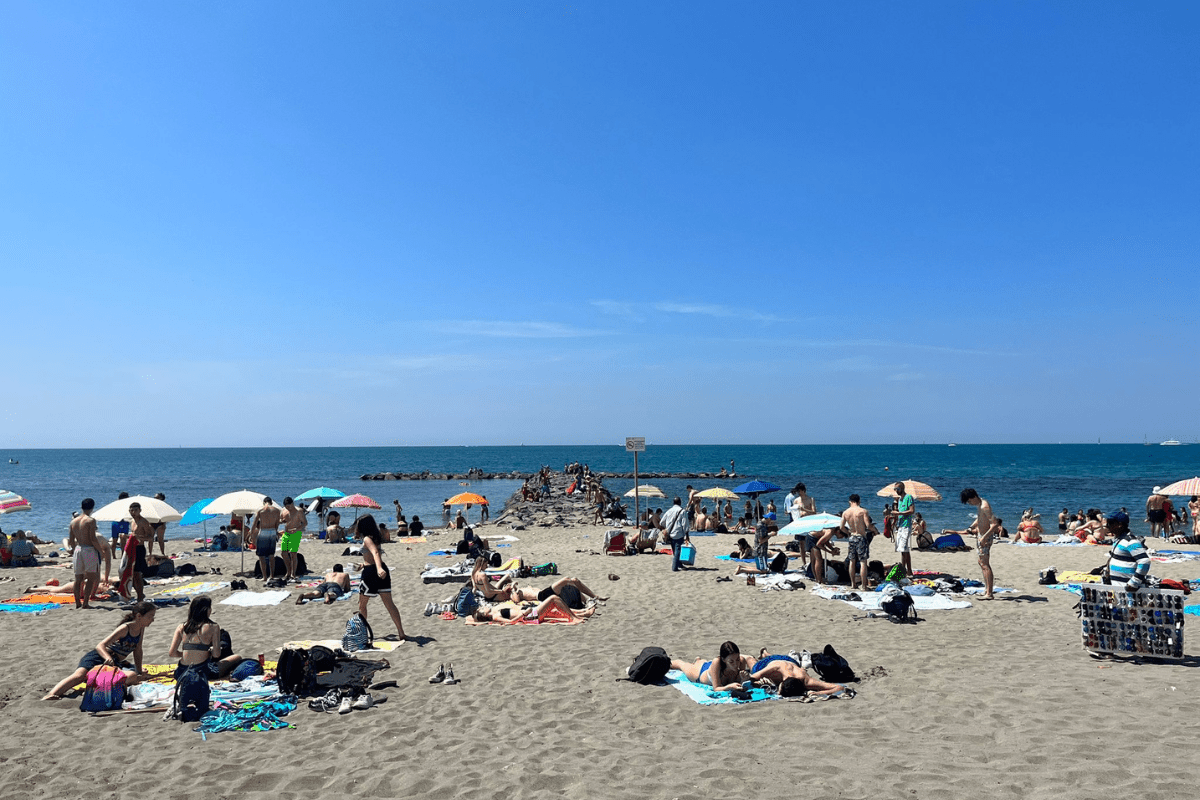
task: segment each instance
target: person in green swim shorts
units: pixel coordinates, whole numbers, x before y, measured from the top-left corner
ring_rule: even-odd
[[[281,519],[284,526],[284,533],[281,539],[281,556],[284,562],[287,572],[285,580],[290,582],[296,579],[297,557],[302,537],[307,525],[307,515],[303,509],[295,505],[292,497],[286,497],[284,503],[284,509]]]

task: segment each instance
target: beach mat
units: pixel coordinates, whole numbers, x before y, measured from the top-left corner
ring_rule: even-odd
[[[74,596],[70,594],[30,594],[2,601],[6,605],[30,604],[35,605],[74,605]],[[116,595],[111,593],[93,595],[92,600],[108,601],[117,599]]]
[[[730,562],[753,564],[756,563],[756,559],[751,558],[745,559],[733,557],[729,555],[716,555],[714,559]]]
[[[318,645],[334,650],[342,648],[342,641],[338,639],[329,639],[325,640],[297,640],[286,642],[277,649],[281,651],[285,649],[309,649]],[[356,655],[363,653],[391,652],[401,646],[404,642],[383,640],[375,640],[373,648],[368,650],[355,651],[349,655]]]
[[[555,624],[568,625],[581,624],[587,620],[574,618],[557,608],[552,608],[546,611],[541,620],[530,620],[520,619],[515,622],[480,622],[469,616],[465,617],[465,624],[475,626],[499,625],[506,626],[548,624]],[[493,605],[492,608],[510,608],[514,615],[523,615],[526,610],[510,601]]]
[[[745,700],[735,699],[726,692],[716,692],[709,686],[692,682],[686,678],[681,671],[672,669],[668,672],[665,679],[666,683],[676,689],[695,702],[702,705],[733,704],[739,704],[780,699],[777,695],[771,694],[760,688],[750,690],[751,699]]]
[[[964,601],[953,600],[942,595],[937,594],[930,596],[911,596],[915,607],[919,611],[959,609],[972,607],[971,603]],[[881,610],[881,602],[885,599],[884,595],[878,592],[858,592],[862,600],[858,601],[842,600],[841,601],[859,610],[874,611]],[[825,599],[834,599],[833,594],[849,593],[849,589],[831,589],[823,587],[813,588],[812,593]]]
[[[244,591],[237,591],[219,602],[219,604],[245,607],[268,606],[277,605],[290,596],[290,592],[286,590],[275,590],[262,592]]]
[[[61,604],[55,603],[9,603],[0,603],[0,612],[9,613],[20,613],[40,615],[50,610],[61,608]]]
[[[228,588],[229,582],[202,581],[198,581],[158,592],[153,596],[158,597],[188,597],[216,591],[221,589]]]

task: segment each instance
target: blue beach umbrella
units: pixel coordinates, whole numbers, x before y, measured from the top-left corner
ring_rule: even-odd
[[[325,499],[338,499],[346,496],[343,492],[327,487],[319,487],[307,491],[293,498],[298,501],[316,499],[320,498]]]
[[[206,526],[206,520],[219,515],[206,513],[202,510],[213,501],[214,498],[205,498],[195,503],[186,510],[179,522],[180,526],[188,526],[201,523],[205,523],[204,528],[204,538],[205,544],[207,547],[208,541]]]
[[[755,498],[762,494],[770,493],[780,491],[781,488],[768,482],[755,480],[743,484],[735,489],[734,492],[740,495],[746,495]]]

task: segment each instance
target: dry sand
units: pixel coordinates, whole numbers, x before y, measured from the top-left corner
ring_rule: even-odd
[[[78,712],[78,700],[39,701],[39,697],[120,621],[118,610],[56,610],[41,616],[0,614],[0,700],[8,721],[2,735],[2,797],[222,797],[315,798],[340,793],[386,797],[551,798],[835,797],[876,798],[1182,796],[1194,790],[1191,734],[1200,709],[1200,672],[1190,665],[1142,665],[1095,662],[1081,649],[1072,594],[1037,586],[1039,568],[1090,569],[1105,560],[1103,548],[993,548],[997,583],[1020,591],[961,610],[927,612],[919,625],[896,625],[803,592],[763,592],[738,582],[715,582],[735,567],[712,556],[730,550],[735,537],[697,538],[699,569],[672,575],[667,555],[599,556],[604,528],[519,531],[520,542],[503,551],[534,563],[551,560],[611,600],[598,616],[579,626],[474,627],[422,616],[424,603],[453,595],[455,585],[422,585],[416,575],[447,536],[429,536],[429,544],[393,544],[385,548],[406,630],[426,643],[407,643],[388,656],[394,668],[379,676],[400,681],[381,708],[344,715],[313,713],[303,706],[290,717],[297,728],[267,733],[222,733],[204,740],[187,725],[162,721],[158,713],[95,719]],[[615,682],[643,645],[660,645],[679,657],[713,656],[726,638],[748,652],[835,647],[861,675],[879,666],[887,675],[862,681],[856,699],[809,704],[778,702],[702,707],[671,688]],[[214,607],[216,621],[231,632],[237,651],[253,656],[293,639],[340,637],[354,600],[326,606]],[[147,635],[146,663],[166,663],[171,632],[186,614],[183,607],[162,610]],[[978,578],[974,554],[915,554],[914,566]],[[344,560],[341,547],[307,542],[302,549],[314,571]],[[6,595],[67,571],[9,569]],[[452,662],[462,684],[448,687],[426,682],[441,662]],[[1164,577],[1200,577],[1200,563],[1153,566]],[[234,573],[239,557],[224,554],[194,562]],[[378,636],[393,631],[378,600],[368,613]],[[876,540],[873,555],[889,563],[884,540]]]

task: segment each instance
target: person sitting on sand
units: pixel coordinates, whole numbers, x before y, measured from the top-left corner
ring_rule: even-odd
[[[418,515],[414,515],[411,523],[409,527],[409,535],[415,537],[422,535],[425,528],[424,524]]]
[[[480,594],[486,602],[502,602],[509,599],[507,590],[502,588],[507,578],[506,575],[499,585],[494,586],[486,572],[489,563],[487,557],[480,556],[475,559],[469,581],[474,590]]]
[[[330,510],[326,516],[326,542],[329,543],[341,544],[346,542],[346,530],[340,526],[340,513],[335,510]]]
[[[120,667],[126,672],[127,685],[140,681],[147,674],[143,668],[143,650],[142,643],[144,632],[154,620],[157,606],[147,601],[138,601],[130,610],[116,629],[81,658],[75,671],[61,681],[41,699],[47,700],[60,698],[74,686],[85,680],[88,672],[94,667],[105,665]],[[133,667],[128,664],[129,657],[133,657]]]
[[[515,582],[508,587],[508,598],[514,602],[529,601],[541,602],[552,596],[558,596],[572,609],[583,609],[587,604],[584,598],[604,602],[608,598],[598,596],[577,578],[571,577],[561,577],[550,586],[540,590],[519,587]]]
[[[9,546],[11,557],[11,567],[33,567],[37,566],[36,556],[41,554],[36,546],[27,539],[25,531],[17,530]]]
[[[324,582],[315,587],[312,591],[302,593],[297,597],[296,604],[300,605],[307,601],[324,597],[324,604],[330,604],[351,591],[349,575],[343,569],[343,564],[334,564],[331,570],[325,574]]]
[[[186,621],[178,626],[174,633],[169,652],[170,657],[180,659],[174,675],[177,681],[187,669],[199,671],[206,680],[214,680],[225,676],[244,660],[241,655],[222,653],[220,628],[211,618],[212,599],[206,595],[192,598]]]
[[[1110,533],[1105,525],[1100,511],[1096,509],[1090,509],[1087,515],[1087,522],[1076,531],[1077,538],[1085,544],[1104,545],[1111,541]]]
[[[546,613],[552,609],[567,615],[573,620],[583,620],[595,614],[595,607],[578,610],[570,609],[561,598],[555,595],[547,598],[534,607],[526,611],[519,609],[515,610],[510,606],[503,606],[488,604],[482,605],[473,612],[472,617],[476,622],[494,622],[504,624],[513,624],[521,621],[544,620]]]
[[[729,640],[720,645],[718,657],[709,661],[699,658],[692,662],[688,662],[678,659],[671,659],[671,668],[681,671],[690,681],[713,687],[717,691],[729,691],[742,688],[743,681],[749,679],[749,672],[737,645]]]
[[[461,508],[457,513],[453,521],[452,527],[459,530],[465,529],[467,526],[467,521]]]
[[[1023,514],[1022,521],[1018,524],[1017,535],[1013,541],[1035,544],[1042,542],[1042,535],[1044,531],[1039,519],[1040,515],[1032,512],[1032,510],[1027,510]]]
[[[750,676],[750,680],[769,682],[781,697],[803,696],[809,694],[820,696],[855,696],[855,691],[846,685],[826,682],[819,679],[803,668],[788,656],[767,656],[764,649],[762,659],[755,666]]]
[[[730,554],[730,558],[745,560],[754,558],[754,549],[745,538],[739,538],[737,542],[738,549]]]
[[[397,520],[397,537],[402,538],[409,536],[409,526],[404,514],[400,513]]]

